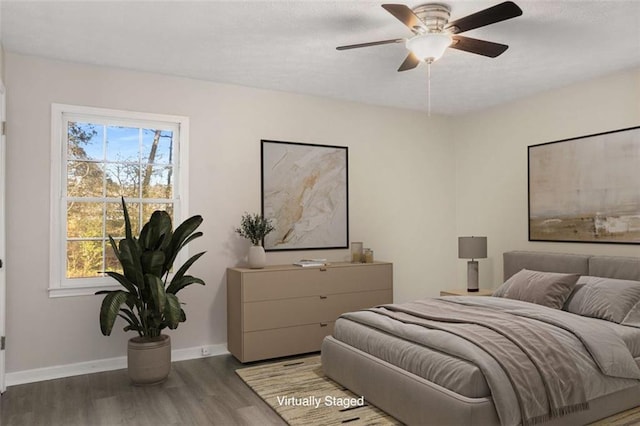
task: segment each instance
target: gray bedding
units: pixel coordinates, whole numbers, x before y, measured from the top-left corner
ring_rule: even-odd
[[[581,318],[581,320],[587,324],[596,324],[607,327],[615,334],[619,336],[627,346],[633,357],[640,358],[640,330],[639,328],[622,325],[599,319],[593,318]]]
[[[521,408],[508,375],[495,359],[466,339],[438,330],[426,328],[419,325],[407,325],[395,319],[368,311],[347,314],[336,323],[334,335],[337,339],[463,395],[475,397],[493,394],[497,410],[503,424],[519,424],[522,419]],[[485,305],[497,310],[508,312],[521,318],[534,318],[552,337],[563,345],[564,350],[575,363],[572,367],[582,381],[586,401],[636,385],[640,375],[640,370],[632,355],[638,355],[635,351],[640,348],[640,340],[635,332],[612,332],[613,326],[622,327],[616,324],[602,325],[592,320],[588,322],[574,314],[508,299],[461,297],[454,301],[464,305]],[[530,420],[541,414],[537,406],[527,414]]]
[[[387,362],[455,392],[466,397],[473,398],[490,397],[490,390],[480,369],[473,363],[457,357],[453,357],[438,350],[421,345],[417,345],[401,337],[397,337],[390,333],[382,332],[377,328],[370,327],[341,317],[335,324],[334,337],[339,340]],[[443,340],[448,339],[446,333],[439,330],[421,330],[425,339]],[[377,317],[380,329],[393,329],[396,325],[393,319],[385,317]],[[474,349],[472,344],[463,340],[458,343],[463,348]]]
[[[335,332],[339,340],[394,365],[466,397],[473,398],[490,397],[490,390],[480,369],[473,363],[447,355],[439,351],[420,345],[416,345],[393,335],[343,318],[336,323]],[[621,337],[631,352],[640,368],[640,330],[597,319],[585,318],[586,323],[592,322],[605,325]],[[445,336],[441,330],[422,330],[426,338],[435,338],[439,335]],[[394,326],[394,320],[387,318],[379,318],[380,321],[388,323],[384,327],[388,328]],[[473,348],[471,343],[462,340],[461,345]],[[592,399],[599,395],[587,391],[587,395]]]

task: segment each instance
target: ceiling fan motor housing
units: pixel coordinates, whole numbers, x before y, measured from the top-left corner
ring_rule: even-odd
[[[426,4],[420,5],[413,9],[414,14],[424,23],[428,33],[439,33],[443,32],[445,25],[449,22],[450,16],[450,7],[444,4],[434,3],[430,3]],[[415,33],[424,33],[424,28],[418,28],[414,27]]]

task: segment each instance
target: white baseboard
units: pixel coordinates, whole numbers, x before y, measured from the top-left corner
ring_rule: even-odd
[[[118,357],[70,364],[47,367],[15,372],[6,373],[5,378],[6,387],[23,384],[80,375],[114,370],[127,368],[127,361],[126,356]],[[189,348],[172,350],[172,362],[220,355],[229,354],[225,344],[219,344],[215,345],[207,345]],[[203,356],[203,352],[208,353]]]

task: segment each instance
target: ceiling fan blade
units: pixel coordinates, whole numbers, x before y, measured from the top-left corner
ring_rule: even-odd
[[[462,33],[474,29],[520,16],[523,12],[516,4],[511,1],[507,1],[502,3],[475,13],[448,23],[444,28],[455,34]]]
[[[344,50],[365,47],[388,44],[404,42],[407,41],[403,38],[399,39],[394,39],[378,41],[358,44],[348,45],[336,47],[337,50]]]
[[[383,4],[382,7],[390,13],[408,27],[414,33],[427,31],[425,25],[414,13],[410,8],[403,4]]]
[[[406,57],[404,61],[398,69],[397,71],[399,72],[408,70],[416,68],[419,65],[420,61],[411,51],[407,57]]]
[[[485,56],[494,58],[500,55],[508,49],[508,45],[501,44],[467,37],[455,35],[456,36],[452,36],[453,42],[449,47],[460,50]]]

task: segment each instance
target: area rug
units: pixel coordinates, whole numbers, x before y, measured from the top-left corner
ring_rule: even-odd
[[[401,423],[325,376],[322,371],[320,356],[313,356],[240,369],[235,371],[249,387],[250,387],[291,426],[308,425],[328,426],[333,425],[401,425]]]
[[[296,359],[239,369],[235,371],[249,387],[250,387],[291,426],[306,425],[326,426],[333,425],[401,425],[402,423],[361,399],[324,375],[322,371],[320,355]],[[640,406],[594,423],[589,426],[640,426]]]

